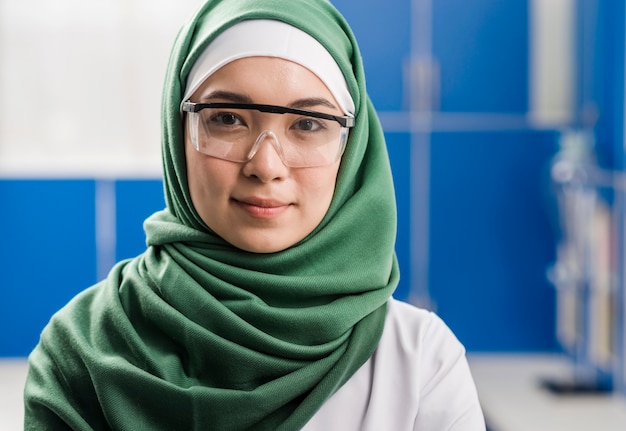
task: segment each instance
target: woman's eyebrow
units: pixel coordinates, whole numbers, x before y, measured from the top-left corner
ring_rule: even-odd
[[[235,103],[253,103],[251,98],[249,96],[238,93],[221,90],[216,90],[206,95],[201,98],[202,101],[207,101],[215,99],[220,99],[228,101]]]
[[[289,107],[302,109],[305,108],[309,108],[317,106],[324,106],[333,109],[338,109],[335,105],[328,100],[324,98],[306,98],[304,99],[300,99],[293,102],[289,104]]]

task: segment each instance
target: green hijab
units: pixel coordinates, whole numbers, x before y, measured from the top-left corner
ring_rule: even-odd
[[[366,92],[363,68],[356,41],[347,23],[328,1],[321,0],[209,0],[178,34],[169,62],[163,98],[163,159],[167,208],[145,220],[148,249],[137,258],[116,264],[107,279],[80,294],[52,318],[32,355],[26,389],[26,429],[54,428],[65,422],[75,429],[141,429],[294,430],[303,427],[324,402],[364,364],[375,350],[383,330],[387,302],[397,284],[399,276],[394,250],[396,223],[394,189],[382,130]],[[211,232],[194,210],[187,185],[182,124],[179,109],[188,73],[199,55],[217,34],[241,20],[276,19],[300,28],[318,40],[335,59],[345,77],[356,108],[356,126],[352,129],[341,164],[333,200],[325,218],[309,236],[287,250],[266,255],[240,251]]]

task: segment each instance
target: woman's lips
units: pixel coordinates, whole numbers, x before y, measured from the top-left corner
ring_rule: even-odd
[[[270,199],[252,198],[247,198],[243,199],[232,199],[236,204],[252,217],[263,219],[269,219],[274,218],[282,214],[289,208],[290,204]]]

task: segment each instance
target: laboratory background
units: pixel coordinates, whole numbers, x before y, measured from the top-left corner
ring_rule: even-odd
[[[385,130],[394,178],[398,208],[397,252],[402,275],[395,297],[438,312],[465,345],[490,431],[624,430],[626,419],[626,255],[625,86],[626,8],[622,0],[330,0],[348,19],[361,45],[370,94]],[[0,0],[0,430],[21,429],[23,383],[26,359],[51,315],[79,292],[104,277],[115,262],[141,254],[145,247],[142,220],[164,206],[160,153],[160,99],[167,58],[177,30],[203,0]]]

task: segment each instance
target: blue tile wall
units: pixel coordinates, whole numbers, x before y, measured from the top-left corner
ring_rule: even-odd
[[[555,228],[552,224],[552,198],[548,191],[548,163],[555,151],[556,141],[554,134],[534,132],[520,132],[435,134],[432,141],[432,176],[430,251],[430,289],[438,312],[471,351],[549,351],[555,348],[555,291],[546,278],[546,270],[554,261]]]
[[[96,281],[94,187],[94,180],[0,180],[0,307],[0,356],[26,356],[36,344],[41,330],[52,314],[78,292]]]
[[[146,179],[140,180],[129,179],[116,181],[115,187],[116,191],[116,225],[117,235],[115,261],[133,257],[143,252],[146,247],[145,234],[143,230],[143,222],[150,214],[165,208],[163,185],[161,179]]]
[[[439,63],[440,76],[440,110],[446,112],[480,112],[525,113],[528,109],[528,1],[472,0],[471,4],[457,0],[435,0],[434,4],[433,17],[433,52]]]

